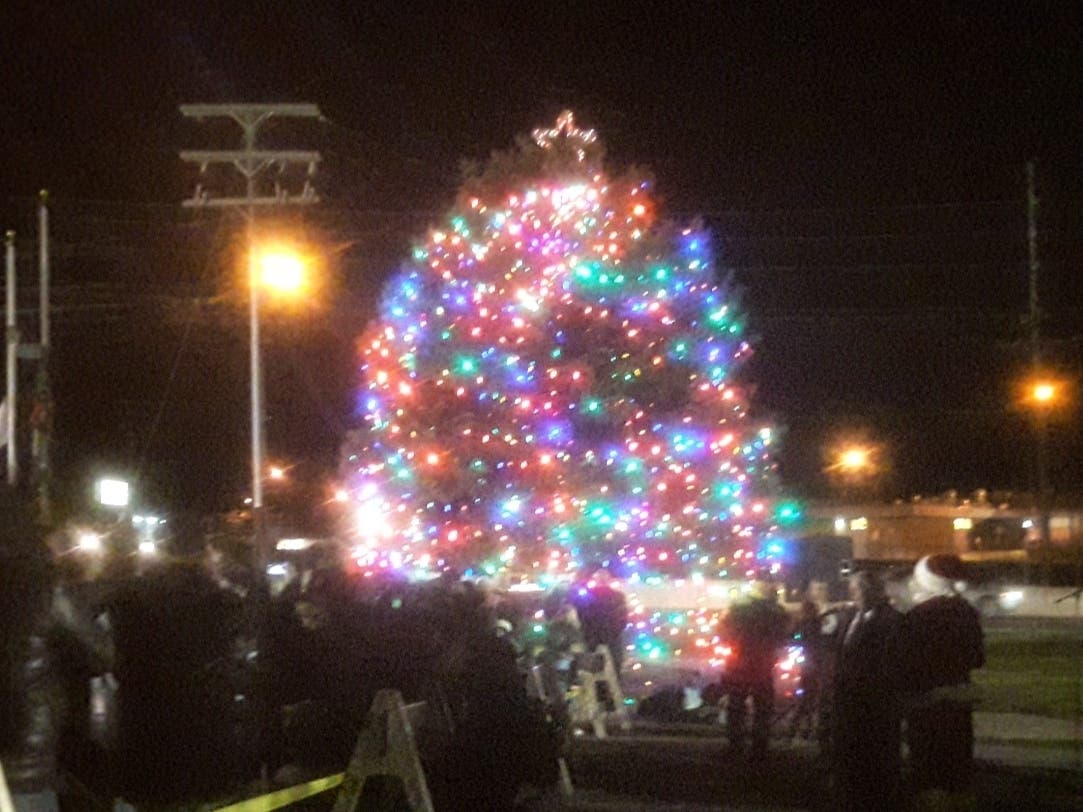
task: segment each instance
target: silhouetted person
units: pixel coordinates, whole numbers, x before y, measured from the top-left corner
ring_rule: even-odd
[[[81,808],[92,800],[87,793],[109,792],[108,755],[91,732],[90,678],[104,674],[112,665],[112,647],[107,625],[95,622],[103,608],[96,581],[104,560],[101,551],[87,551],[57,535],[46,543],[44,532],[33,523],[29,509],[14,492],[4,490],[0,507],[4,539],[0,539],[3,602],[0,612],[4,619],[4,656],[1,703],[8,703],[1,713],[6,739],[14,729],[24,742],[2,760],[14,784],[29,786],[39,808],[54,808],[57,794],[66,798],[66,809]]]
[[[469,583],[457,594],[457,622],[449,632],[443,660],[455,730],[445,772],[434,777],[433,790],[437,808],[459,810],[511,809],[521,786],[526,782],[541,786],[554,781],[560,741],[551,737],[540,708],[528,699],[525,678],[519,669],[514,645],[497,634],[489,609],[478,602]]]
[[[112,668],[114,657],[113,643],[107,614],[108,590],[104,576],[107,563],[111,563],[111,552],[105,549],[86,549],[66,533],[58,533],[50,537],[48,545],[52,552],[58,577],[53,590],[49,639],[65,701],[65,711],[58,744],[58,756],[64,778],[62,790],[66,808],[92,803],[95,796],[107,797],[111,791],[110,756],[101,726],[113,720],[96,720],[99,729],[91,730],[91,680],[104,677]],[[99,687],[105,688],[106,682],[98,682]]]
[[[118,681],[118,735],[119,767],[122,793],[127,800],[156,806],[219,791],[254,762],[252,736],[241,736],[230,667],[241,616],[238,598],[219,587],[195,560],[170,563],[125,586],[113,602],[116,661],[114,672]]]
[[[563,721],[567,721],[567,694],[577,675],[577,659],[585,650],[584,638],[577,610],[562,591],[554,590],[545,601],[546,626],[544,640],[534,649],[533,658],[540,667],[543,687],[546,695]]]
[[[973,756],[972,696],[970,689],[970,671],[984,665],[984,647],[979,615],[957,592],[966,576],[962,563],[956,556],[939,555],[922,558],[915,567],[912,586],[918,601],[903,618],[899,644],[902,683],[907,699],[907,737],[914,784],[917,791],[941,790],[950,793],[966,793],[970,788],[974,771]]]
[[[774,693],[773,674],[780,648],[788,641],[790,634],[790,620],[778,601],[774,590],[769,584],[758,582],[748,597],[733,604],[724,620],[724,629],[733,652],[725,675],[723,688],[727,698],[727,726],[730,749],[739,752],[745,747],[746,727],[746,701],[751,700],[753,707],[753,722],[751,734],[752,751],[754,756],[766,753],[770,724],[774,711]]]
[[[860,572],[851,577],[850,590],[856,607],[842,636],[836,665],[833,744],[840,808],[848,810],[888,810],[897,808],[900,769],[901,727],[895,679],[894,647],[901,616],[888,602],[881,579],[871,572]]]
[[[593,574],[586,582],[573,587],[570,598],[577,611],[586,648],[590,652],[596,652],[598,645],[604,645],[610,650],[617,673],[621,669],[624,653],[623,637],[628,618],[627,602],[624,593],[613,585],[604,570]]]
[[[51,593],[54,574],[45,546],[20,496],[9,488],[0,487],[0,680],[0,758],[17,811],[51,812],[58,809],[58,776],[57,747],[62,720],[63,700],[53,657],[48,645]]]
[[[803,654],[803,663],[800,676],[800,687],[801,691],[793,723],[793,735],[807,738],[820,730],[819,709],[825,671],[825,660],[828,649],[828,645],[822,630],[819,608],[813,599],[806,598],[802,604],[794,635],[795,642],[802,646]]]

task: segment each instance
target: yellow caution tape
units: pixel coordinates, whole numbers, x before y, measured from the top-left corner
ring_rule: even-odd
[[[267,812],[284,807],[295,802],[337,787],[343,782],[345,773],[339,773],[303,784],[286,788],[261,796],[249,799],[224,807],[218,808],[215,812]]]

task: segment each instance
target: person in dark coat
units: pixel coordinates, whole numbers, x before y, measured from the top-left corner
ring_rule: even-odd
[[[117,591],[111,606],[116,654],[114,672],[118,681],[118,781],[121,795],[130,802],[157,808],[195,797],[212,797],[250,768],[247,741],[238,740],[237,708],[231,670],[233,646],[242,618],[237,596],[219,587],[196,559],[169,562]]]
[[[110,718],[106,707],[110,684],[108,675],[114,662],[114,649],[108,613],[109,591],[104,573],[110,551],[85,547],[66,532],[51,534],[48,540],[57,577],[52,593],[49,645],[65,700],[65,713],[59,733],[58,756],[62,774],[61,805],[68,809],[91,803],[98,797],[109,797],[112,787],[109,726],[115,719]]]
[[[49,646],[51,592],[55,573],[45,547],[20,495],[12,489],[0,487],[0,600],[0,759],[16,811],[37,810],[48,812],[58,809],[58,742],[64,712],[63,692],[56,673],[55,660]]]
[[[732,605],[723,623],[723,630],[733,650],[732,659],[724,676],[723,690],[727,697],[727,731],[731,751],[740,752],[745,747],[746,724],[746,703],[750,698],[754,709],[751,739],[753,757],[766,753],[770,724],[774,711],[774,671],[780,648],[786,644],[790,635],[790,621],[771,584],[757,582],[748,598]]]
[[[833,751],[839,794],[839,808],[849,810],[889,810],[898,808],[901,764],[901,722],[897,698],[894,658],[894,646],[902,616],[888,603],[882,581],[874,574],[863,570],[852,577],[850,587],[856,608],[841,639],[835,675]]]
[[[571,592],[570,599],[578,614],[585,645],[589,652],[596,652],[598,645],[605,645],[610,651],[616,671],[620,672],[624,655],[624,634],[628,619],[628,608],[624,593],[614,586],[604,569],[591,575],[587,581],[574,587]]]
[[[823,632],[819,606],[810,598],[804,598],[794,634],[794,641],[803,648],[803,663],[800,676],[801,692],[792,724],[792,736],[808,738],[820,732],[820,702],[824,681],[824,663],[828,642]]]
[[[5,488],[0,496],[0,529],[0,627],[3,633],[3,653],[0,668],[0,756],[15,796],[15,808],[54,809],[58,802],[71,809],[87,801],[87,794],[108,786],[108,755],[93,739],[91,728],[90,679],[105,674],[112,662],[112,642],[107,627],[95,621],[101,611],[94,582],[102,558],[69,543],[56,544],[56,537],[46,540],[44,530],[34,522],[29,503],[17,492]]]
[[[983,637],[978,612],[958,593],[966,574],[962,563],[956,556],[938,555],[921,559],[915,567],[912,588],[918,601],[903,618],[899,641],[900,664],[907,704],[906,723],[908,748],[915,790],[920,794],[938,790],[953,794],[966,794],[970,789],[974,773],[972,709],[974,699],[969,672],[985,665]]]

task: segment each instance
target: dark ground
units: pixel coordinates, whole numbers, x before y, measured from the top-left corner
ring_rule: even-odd
[[[812,748],[779,744],[764,761],[733,763],[725,753],[725,738],[653,736],[634,736],[604,740],[579,739],[574,742],[568,758],[577,797],[571,809],[628,809],[643,801],[653,801],[659,809],[673,809],[675,804],[704,805],[708,808],[832,810],[835,806],[831,795],[829,772]],[[979,761],[976,807],[980,810],[1083,810],[1083,772],[1018,768]]]

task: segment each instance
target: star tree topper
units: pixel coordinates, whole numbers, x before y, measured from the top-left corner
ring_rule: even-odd
[[[595,129],[583,129],[576,126],[572,110],[565,110],[556,118],[556,126],[551,128],[537,128],[533,130],[532,135],[537,145],[544,149],[552,149],[555,144],[559,142],[564,143],[572,141],[580,142],[575,148],[579,162],[585,160],[586,154],[585,147],[597,140]]]

